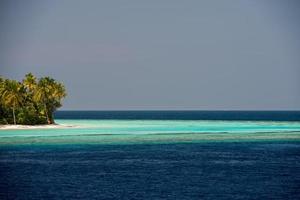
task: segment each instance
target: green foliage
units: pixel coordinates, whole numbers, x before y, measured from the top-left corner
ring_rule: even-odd
[[[23,124],[32,125],[39,124],[43,124],[47,123],[46,118],[46,117],[42,115],[38,115],[35,110],[34,107],[22,107],[22,108],[18,110],[17,119],[18,124]]]
[[[27,74],[22,82],[7,79],[0,77],[0,124],[8,124],[12,123],[17,124],[26,124],[30,125],[39,124],[54,124],[53,112],[60,107],[62,99],[66,97],[66,93],[64,85],[49,77],[43,77],[38,80],[32,73]]]

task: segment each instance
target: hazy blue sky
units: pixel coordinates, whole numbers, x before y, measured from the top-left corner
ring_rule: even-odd
[[[76,0],[62,1],[0,0],[0,75],[21,80],[25,73],[32,72],[38,76],[48,75],[64,82],[69,94],[62,109],[86,109],[109,110],[157,109],[260,110],[277,110],[300,109],[300,1],[286,0],[279,1],[273,0],[237,0],[177,1],[173,0],[99,1]]]

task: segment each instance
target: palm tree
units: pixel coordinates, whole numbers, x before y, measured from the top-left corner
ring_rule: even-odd
[[[34,108],[36,117],[38,117],[39,113],[39,106],[37,102],[33,101],[33,95],[37,87],[37,78],[31,73],[29,73],[25,75],[25,77],[22,82],[23,85],[25,90],[26,90],[26,94],[23,96],[25,96],[26,104],[23,106],[27,107],[26,109]]]
[[[28,92],[32,93],[35,89],[37,86],[37,82],[36,77],[31,73],[29,73],[25,75],[25,79],[23,79],[23,84],[27,91]]]
[[[56,109],[57,108],[61,106],[61,100],[66,96],[66,92],[64,87],[63,84],[56,82],[53,78],[47,77],[45,77],[40,79],[34,92],[33,97],[34,102],[38,102],[43,105],[48,125],[49,124],[53,124],[54,122],[53,113]]]
[[[50,107],[51,111],[50,119],[51,123],[54,123],[54,119],[53,114],[56,109],[62,106],[61,101],[61,100],[67,96],[65,88],[63,84],[55,81],[52,86],[52,91]]]
[[[51,89],[48,83],[49,82],[48,78],[41,78],[38,83],[35,92],[34,90],[33,99],[34,101],[43,105],[45,114],[46,115],[47,123],[50,124],[49,116],[48,114],[48,110],[47,106],[48,98],[51,94]]]
[[[9,79],[5,80],[1,88],[1,99],[3,104],[8,107],[12,109],[13,115],[13,119],[15,126],[16,124],[15,110],[22,105],[23,99],[22,89],[22,85],[18,82],[14,80],[7,80]]]
[[[0,101],[1,99],[0,104],[2,101],[2,95],[4,90],[4,86],[5,80],[4,78],[0,76],[0,98],[1,96]]]
[[[4,116],[4,107],[2,101],[3,103],[2,96],[2,95],[4,87],[4,77],[3,79],[0,75],[0,117],[1,115],[0,120],[1,120],[0,123],[1,124],[3,119],[5,119]]]

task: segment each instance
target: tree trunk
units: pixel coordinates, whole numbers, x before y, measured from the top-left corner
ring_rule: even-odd
[[[51,121],[49,119],[48,112],[46,104],[44,104],[46,117],[48,125],[49,124],[51,124]]]
[[[14,125],[16,125],[16,121],[15,112],[15,108],[13,106],[13,115]]]
[[[55,124],[53,112],[51,112],[50,119],[51,124]]]

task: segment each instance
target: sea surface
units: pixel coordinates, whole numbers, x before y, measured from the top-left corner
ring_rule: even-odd
[[[263,112],[227,111],[74,111],[56,112],[57,123],[73,127],[54,129],[0,130],[0,199],[183,199],[300,199],[300,112],[282,111]]]

